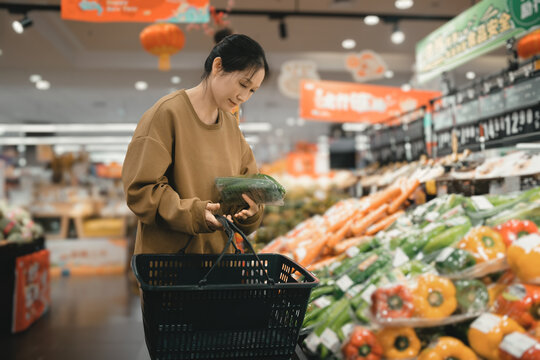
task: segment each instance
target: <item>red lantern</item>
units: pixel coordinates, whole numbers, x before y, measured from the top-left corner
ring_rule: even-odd
[[[540,28],[526,35],[520,39],[517,45],[517,50],[518,54],[522,59],[526,59],[535,55],[536,54],[540,53]]]
[[[158,23],[146,27],[140,34],[140,40],[145,50],[159,57],[159,64],[158,68],[163,71],[166,71],[170,69],[170,55],[174,54],[182,49],[185,43],[185,36],[181,29],[175,25],[166,23]]]

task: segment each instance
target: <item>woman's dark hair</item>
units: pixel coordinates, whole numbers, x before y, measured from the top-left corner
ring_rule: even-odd
[[[252,69],[255,71],[263,68],[265,72],[265,78],[268,76],[269,69],[264,51],[260,45],[256,41],[245,35],[239,34],[233,34],[224,38],[218,43],[214,47],[205,61],[204,67],[203,80],[209,77],[212,70],[213,61],[217,57],[221,57],[222,63],[223,71],[227,73]]]

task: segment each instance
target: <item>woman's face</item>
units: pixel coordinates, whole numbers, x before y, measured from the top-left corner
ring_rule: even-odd
[[[265,73],[264,69],[250,69],[243,71],[237,71],[229,73],[224,72],[221,68],[221,61],[217,57],[214,62],[213,75],[211,82],[212,93],[219,109],[230,112],[236,107],[247,101],[260,86],[264,78]]]

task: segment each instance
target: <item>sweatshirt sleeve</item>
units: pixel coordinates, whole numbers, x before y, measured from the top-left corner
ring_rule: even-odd
[[[243,136],[241,137],[243,151],[241,175],[249,175],[258,173],[258,168],[253,153],[251,149],[245,140]],[[234,219],[235,222],[242,231],[247,235],[255,231],[260,225],[262,221],[264,209],[264,205],[259,205],[259,209],[256,214],[251,217],[244,220],[240,220]]]
[[[172,161],[170,153],[161,142],[149,136],[141,136],[133,139],[128,149],[122,170],[122,178],[128,206],[143,224],[164,224],[173,230],[193,235],[200,233],[212,232],[208,227],[205,218],[205,212],[206,204],[210,201],[203,201],[198,198],[181,199],[178,193],[169,185],[166,173]]]

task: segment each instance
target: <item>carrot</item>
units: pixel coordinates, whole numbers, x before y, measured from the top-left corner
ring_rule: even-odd
[[[333,234],[329,238],[326,244],[327,248],[331,249],[346,237],[346,236],[349,232],[353,223],[354,219],[350,218],[347,222],[343,227]]]
[[[418,179],[414,179],[413,183],[402,192],[390,205],[388,209],[388,213],[393,213],[397,211],[398,209],[416,189],[419,185],[420,183]]]
[[[328,256],[306,267],[306,269],[313,272],[321,269],[328,266],[334,262],[338,260],[339,256]]]
[[[359,237],[355,237],[344,240],[337,244],[333,247],[333,253],[337,255],[340,254],[344,253],[348,249],[353,246],[357,246],[363,243],[371,240],[371,236],[361,236]]]
[[[281,248],[283,241],[283,237],[278,237],[266,245],[260,252],[261,253],[270,253],[279,252],[280,247]]]
[[[366,235],[374,235],[380,231],[384,230],[391,226],[404,212],[404,210],[400,210],[389,216],[370,226],[366,231]]]
[[[380,192],[369,202],[368,211],[371,211],[377,209],[383,204],[391,202],[393,198],[397,196],[401,193],[401,189],[400,188],[396,186],[392,186]]]
[[[357,209],[348,209],[344,211],[343,211],[335,216],[334,215],[335,221],[331,222],[329,220],[329,224],[330,223],[327,228],[328,232],[336,232],[340,229],[343,228],[350,219],[356,216],[356,215],[359,210]]]
[[[376,222],[383,217],[384,217],[388,208],[388,204],[384,204],[377,208],[376,210],[372,211],[366,216],[359,220],[353,224],[351,230],[355,236],[359,236],[363,234],[369,226]]]
[[[316,240],[308,244],[304,247],[300,247],[294,252],[295,260],[303,266],[306,266],[310,264],[319,257],[327,241],[328,236],[321,236]]]

